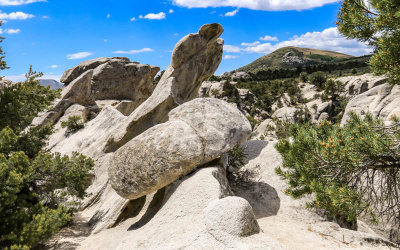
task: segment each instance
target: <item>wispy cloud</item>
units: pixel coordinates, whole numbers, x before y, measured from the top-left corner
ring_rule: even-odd
[[[4,13],[0,11],[0,20],[24,20],[29,19],[35,17],[34,15],[25,13],[23,12],[18,12]]]
[[[136,54],[146,52],[150,52],[154,51],[153,49],[149,48],[141,48],[143,49],[135,50],[131,50],[127,51],[121,50],[115,51],[112,53],[119,54]]]
[[[82,59],[87,57],[93,54],[94,53],[88,52],[77,52],[79,53],[69,54],[67,55],[67,59],[71,60],[78,59]]]
[[[237,53],[241,52],[241,48],[237,46],[229,45],[224,45],[223,49],[225,49],[223,50],[229,53]]]
[[[168,13],[170,14],[174,13],[174,10],[172,9],[170,9]]]
[[[133,16],[130,20],[131,22],[132,20],[132,22],[136,20],[135,16],[134,18]]]
[[[260,42],[258,41],[256,41],[252,43],[247,43],[245,42],[241,43],[241,46],[254,46],[260,44]]]
[[[220,7],[227,7],[246,8],[256,10],[272,11],[285,10],[300,10],[309,9],[322,6],[328,4],[332,3],[339,2],[339,0],[281,0],[283,1],[275,0],[202,0],[204,1],[196,0],[172,0],[173,4],[183,7],[192,8]]]
[[[251,44],[247,43],[242,43],[242,47],[230,45],[224,45],[224,51],[232,53],[256,53],[265,54],[270,53],[280,48],[290,46],[327,50],[334,51],[357,56],[371,53],[372,49],[365,44],[357,41],[358,40],[350,40],[343,37],[338,31],[336,27],[332,27],[321,31],[308,32],[299,36],[294,36],[288,40],[274,44],[268,43],[255,43]]]
[[[235,9],[237,10],[234,10],[230,12],[225,13],[224,16],[227,17],[231,17],[236,15],[239,11],[239,9]]]
[[[21,5],[34,3],[39,2],[48,2],[45,0],[0,0],[0,6],[16,6]]]
[[[224,59],[228,60],[226,59],[233,59],[238,58],[238,56],[232,55],[226,55],[225,54]]]
[[[163,12],[159,12],[161,13],[150,13],[143,16],[144,15],[140,15],[139,18],[142,19],[157,20],[161,20],[166,18],[166,14]]]
[[[106,17],[108,20],[111,16],[111,14],[107,14]]]
[[[279,41],[279,39],[275,36],[271,36],[267,35],[265,36],[260,38],[260,40],[265,41]]]
[[[0,34],[16,34],[20,33],[21,30],[19,29],[4,29],[4,30],[0,28]]]
[[[56,65],[51,65],[50,68],[58,68],[60,66]]]

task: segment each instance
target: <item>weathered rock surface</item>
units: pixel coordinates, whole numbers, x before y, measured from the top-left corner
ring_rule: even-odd
[[[73,104],[79,104],[90,108],[93,112],[98,113],[101,107],[97,106],[96,101],[103,100],[109,101],[112,100],[127,100],[131,101],[129,108],[124,110],[126,114],[130,111],[132,111],[143,102],[151,95],[153,88],[153,79],[160,68],[148,65],[143,65],[136,62],[130,62],[128,58],[123,58],[117,57],[115,58],[99,58],[83,62],[77,66],[66,71],[61,79],[66,83],[60,99],[56,100],[51,109],[40,116],[33,121],[33,125],[40,125],[49,122],[56,122],[64,113],[67,108]]]
[[[83,106],[92,106],[95,110],[97,106],[95,100],[91,94],[91,79],[93,74],[93,70],[88,70],[73,81],[69,85],[62,89],[61,98],[56,100],[55,101],[52,108],[48,111],[40,115],[33,120],[33,125],[41,125],[45,124],[49,122],[56,122],[72,104],[79,104]]]
[[[129,199],[135,199],[160,189],[192,171],[199,166],[218,158],[239,143],[247,139],[251,132],[251,125],[241,112],[222,100],[206,98],[199,98],[181,105],[170,112],[168,122],[154,126],[130,141],[115,152],[109,171],[111,186],[123,197]]]
[[[357,113],[355,114],[364,115],[369,112],[376,117],[388,121],[394,116],[400,117],[400,85],[393,85],[386,83],[375,87],[363,93],[352,98],[347,105],[342,120],[341,124],[343,125],[349,118],[349,114],[351,111]]]
[[[218,38],[222,34],[223,30],[221,25],[215,23],[203,25],[196,34],[189,34],[180,40],[173,50],[171,64],[165,72],[159,82],[152,95],[133,112],[128,118],[127,122],[119,127],[110,138],[105,152],[115,151],[130,140],[154,125],[161,123],[166,121],[168,112],[177,106],[197,97],[200,84],[211,76],[216,70],[221,62],[223,49],[223,40]]]
[[[250,204],[245,199],[238,197],[230,196],[209,203],[208,207],[204,210],[204,219],[207,230],[212,235],[218,240],[223,241],[228,241],[234,237],[244,237],[259,233],[260,229]]]
[[[297,121],[297,111],[298,109],[294,107],[284,107],[277,110],[273,113],[272,117],[280,120],[284,120],[294,123]]]
[[[95,69],[98,66],[111,60],[111,58],[101,57],[103,58],[98,58],[89,60],[82,62],[78,65],[64,72],[60,80],[60,82],[65,83],[63,84],[67,85],[78,77],[83,73],[91,69]],[[129,62],[129,59],[125,57],[114,57],[114,59],[117,59]]]
[[[275,168],[282,164],[282,160],[281,156],[274,147],[277,141],[270,141],[252,140],[242,144],[248,157],[248,162],[243,169],[252,173],[253,178],[243,182],[235,183],[231,183],[232,190],[234,194],[247,200],[252,207],[261,231],[288,249],[304,250],[315,249],[389,249],[392,247],[386,245],[386,241],[373,232],[364,222],[358,221],[359,227],[357,231],[341,228],[335,223],[330,221],[311,210],[306,208],[305,204],[310,201],[311,197],[305,197],[298,199],[294,199],[283,192],[287,187],[288,183],[275,173]]]
[[[110,58],[108,61],[96,67],[93,72],[93,76],[91,80],[91,90],[95,100],[113,99],[118,100],[134,100],[137,106],[147,99],[151,94],[153,90],[152,80],[159,70],[159,67],[147,65],[143,65],[135,62],[131,62],[121,59]]]
[[[116,227],[104,230],[97,234],[93,234],[82,241],[76,243],[75,248],[80,249],[201,249],[269,249],[273,250],[284,249],[276,240],[272,240],[267,234],[257,233],[247,237],[236,237],[228,242],[217,240],[208,232],[204,219],[204,210],[210,202],[226,197],[230,194],[228,183],[224,169],[217,164],[210,164],[179,180],[164,190],[160,190],[156,193],[130,202],[132,208],[136,206],[143,207],[140,212],[133,213],[131,217],[121,222]]]
[[[342,82],[345,86],[345,90],[344,95],[347,96],[352,96],[356,95],[361,94],[374,87],[384,83],[388,80],[386,76],[376,76],[372,74],[363,74],[365,75],[355,76],[349,76],[337,78],[336,80]]]

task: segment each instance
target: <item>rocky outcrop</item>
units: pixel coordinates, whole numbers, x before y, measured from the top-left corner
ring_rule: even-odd
[[[288,122],[295,123],[297,120],[297,115],[298,109],[294,107],[284,107],[277,110],[273,113],[272,117],[276,119],[290,121]]]
[[[119,127],[110,138],[106,148],[106,152],[114,151],[138,135],[154,125],[167,121],[167,115],[170,110],[196,97],[201,83],[209,78],[216,70],[221,62],[223,49],[223,40],[218,38],[222,34],[223,30],[221,25],[215,23],[203,25],[196,34],[190,34],[181,39],[175,47],[172,54],[171,64],[167,69],[160,80],[152,95],[133,112],[128,118],[127,122]]]
[[[394,116],[400,117],[400,85],[393,85],[386,83],[375,87],[363,93],[352,98],[347,105],[341,122],[342,126],[349,118],[350,111],[360,115],[364,115],[369,112],[376,117],[388,121]]]
[[[251,132],[251,125],[241,112],[224,101],[216,99],[200,98],[181,105],[170,112],[168,122],[152,127],[127,143],[115,152],[109,171],[111,186],[123,197],[129,199],[136,199],[162,188],[192,171],[196,168],[219,157],[247,138]]]
[[[56,122],[72,104],[79,104],[83,106],[90,106],[93,110],[98,109],[95,100],[91,94],[91,79],[93,75],[93,70],[88,70],[73,81],[69,85],[62,89],[61,98],[56,100],[53,106],[50,110],[45,112],[33,120],[33,125],[41,125],[45,124],[49,122]]]
[[[153,90],[152,80],[159,70],[159,67],[152,66],[124,60],[117,58],[111,58],[108,61],[96,67],[93,72],[93,76],[91,80],[91,91],[96,101],[97,100],[103,100],[107,99],[118,100],[134,100],[137,106],[147,99],[151,94]]]
[[[342,82],[345,86],[345,90],[344,95],[347,96],[353,96],[364,93],[365,92],[374,87],[382,84],[386,82],[388,78],[385,76],[376,76],[372,74],[363,74],[365,75],[355,76],[349,76],[337,78],[336,80]]]
[[[153,79],[160,68],[148,65],[144,65],[134,62],[130,62],[128,58],[118,58],[99,58],[83,62],[77,66],[66,71],[61,80],[65,82],[65,86],[62,90],[61,98],[55,101],[51,109],[40,116],[33,121],[33,125],[41,125],[50,122],[56,122],[72,104],[79,104],[88,107],[93,113],[98,113],[102,107],[99,107],[95,102],[101,100],[128,100],[131,102],[129,108],[124,110],[126,114],[128,110],[133,110],[151,95],[153,88]]]

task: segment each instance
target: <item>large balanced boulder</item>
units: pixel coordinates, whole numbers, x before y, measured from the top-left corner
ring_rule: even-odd
[[[199,98],[179,106],[170,112],[168,122],[154,126],[130,141],[115,152],[109,170],[110,183],[119,195],[128,199],[135,199],[162,188],[194,170],[198,167],[219,157],[231,149],[236,145],[247,139],[251,132],[251,125],[244,115],[236,108],[221,100],[209,98]]]
[[[152,95],[131,114],[129,116],[127,122],[121,125],[110,137],[106,147],[105,152],[113,152],[130,140],[154,125],[167,121],[169,111],[178,106],[198,96],[198,90],[202,82],[206,80],[213,75],[222,60],[223,46],[223,40],[218,38],[224,30],[220,24],[204,24],[196,34],[190,34],[181,39],[174,48],[172,55],[171,63],[161,78]]]

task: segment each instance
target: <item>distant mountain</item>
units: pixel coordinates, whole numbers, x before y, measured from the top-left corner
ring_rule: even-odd
[[[51,79],[40,79],[39,82],[41,85],[46,87],[49,86],[53,89],[58,89],[63,87],[63,84],[55,80]]]
[[[289,69],[293,69],[299,66],[308,66],[317,65],[325,63],[332,63],[344,61],[355,57],[337,52],[305,48],[293,47],[287,47],[281,48],[267,55],[263,56],[255,61],[247,65],[236,70],[236,71],[240,71],[249,72],[255,73],[262,70]]]

